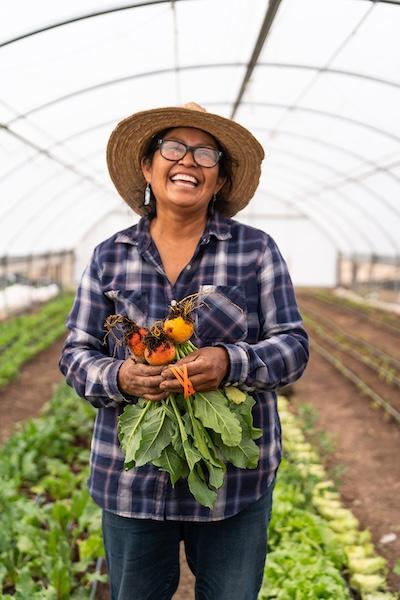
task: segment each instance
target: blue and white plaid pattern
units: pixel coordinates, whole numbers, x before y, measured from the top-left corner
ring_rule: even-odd
[[[265,233],[217,214],[210,219],[192,260],[182,271],[174,286],[170,284],[164,272],[158,252],[151,238],[147,219],[141,219],[138,224],[116,234],[96,247],[91,261],[84,273],[67,324],[70,331],[62,352],[60,367],[68,382],[78,394],[98,408],[92,443],[89,489],[94,500],[103,508],[123,516],[142,518],[200,521],[214,521],[232,516],[260,497],[274,477],[281,459],[280,426],[276,403],[276,388],[295,381],[301,376],[308,359],[308,339],[303,327],[286,265],[274,241]],[[181,480],[172,489],[167,474],[150,465],[127,471],[123,467],[123,456],[117,439],[117,419],[127,402],[135,401],[135,397],[126,397],[119,390],[117,380],[118,369],[126,356],[126,350],[116,346],[109,335],[104,345],[104,321],[109,314],[119,313],[127,315],[144,327],[166,316],[170,302],[198,292],[204,292],[204,302],[198,311],[194,343],[198,346],[222,345],[228,350],[231,366],[225,385],[235,385],[252,393],[257,401],[253,409],[254,424],[264,431],[259,442],[261,451],[258,469],[242,470],[229,465],[225,485],[220,490],[213,511],[199,505],[192,497],[185,481]]]

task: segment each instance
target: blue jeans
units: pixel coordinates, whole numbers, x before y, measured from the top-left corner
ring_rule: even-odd
[[[111,600],[170,600],[178,587],[179,579],[179,543],[183,538],[188,565],[196,578],[195,589],[196,600],[256,600],[262,581],[267,548],[267,526],[271,515],[273,483],[264,496],[233,517],[219,521],[202,523],[196,522],[160,521],[122,517],[103,510],[103,534],[110,582]]]

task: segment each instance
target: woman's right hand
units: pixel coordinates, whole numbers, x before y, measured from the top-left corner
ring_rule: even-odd
[[[118,372],[118,385],[122,393],[125,393],[132,396],[144,397],[146,400],[157,401],[163,400],[168,396],[168,392],[164,391],[160,389],[160,383],[164,380],[161,376],[161,371],[166,367],[162,366],[152,366],[136,362],[130,357],[123,362]]]

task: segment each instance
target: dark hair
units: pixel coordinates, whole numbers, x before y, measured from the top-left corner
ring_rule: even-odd
[[[218,164],[219,168],[219,176],[224,177],[226,181],[223,187],[224,189],[224,194],[218,193],[214,208],[214,210],[224,213],[224,209],[229,199],[229,194],[232,186],[233,168],[236,164],[228,152],[216,138],[212,135],[217,147],[223,154]],[[173,128],[170,127],[159,132],[151,138],[145,147],[141,158],[150,164],[152,161],[154,154],[158,148],[158,140],[164,138]],[[147,209],[147,213],[150,218],[154,217],[156,213],[156,205],[154,196],[151,193],[151,201],[149,206]]]
[[[158,140],[164,136],[171,128],[163,130],[152,136],[147,144],[144,149],[141,159],[150,164],[151,164],[155,151],[158,149]],[[150,204],[147,206],[143,206],[143,209],[147,215],[150,220],[156,216],[156,199],[151,189]]]
[[[144,149],[141,159],[147,161],[145,162],[151,163],[153,156],[155,152],[158,148],[158,140],[163,138],[171,128],[169,128],[161,131],[152,136],[147,144]]]

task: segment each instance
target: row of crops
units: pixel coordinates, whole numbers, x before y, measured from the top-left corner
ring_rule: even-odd
[[[86,488],[91,431],[95,412],[91,406],[78,398],[70,388],[62,383],[40,418],[27,421],[0,450],[0,599],[43,600],[94,599],[97,582],[105,579],[98,567],[104,554],[100,525],[100,511],[90,498]],[[285,454],[274,495],[274,509],[269,531],[269,555],[259,599],[301,600],[310,598],[379,600],[394,598],[386,589],[386,562],[376,554],[368,531],[360,531],[358,521],[341,503],[333,483],[329,481],[314,449],[305,441],[300,422],[290,413],[288,401],[281,397],[280,406],[283,428]],[[55,331],[71,304],[71,297],[50,302],[40,313],[50,315],[60,310],[59,316],[52,321]],[[7,342],[2,342],[3,353],[7,352]],[[14,322],[10,321],[5,325],[12,327]],[[38,313],[27,318],[40,317]],[[14,321],[20,323],[22,316]]]
[[[356,386],[357,392],[372,401],[373,405],[381,407],[391,418],[400,423],[400,364],[398,352],[398,341],[400,333],[400,319],[395,314],[337,297],[327,291],[315,291],[311,293],[302,291],[300,295],[302,312],[306,327],[311,336],[313,351],[319,354],[339,372],[341,377],[348,380]],[[365,322],[369,324],[366,332]]]
[[[64,320],[72,304],[72,294],[63,294],[43,306],[32,314],[20,316],[0,323],[0,389],[6,385],[17,376],[20,368],[24,363],[41,351],[47,348],[65,332]]]
[[[400,332],[399,320],[397,315],[390,311],[385,311],[365,302],[361,299],[353,299],[340,295],[336,295],[329,290],[323,289],[312,291],[312,297],[330,306],[340,308],[340,310],[355,314],[359,317],[362,317],[369,322],[376,324],[383,328],[396,333]]]
[[[305,439],[300,421],[290,412],[288,400],[279,398],[279,411],[281,416],[285,456],[280,470],[274,501],[273,515],[269,532],[270,551],[266,566],[264,583],[259,600],[273,599],[302,600],[308,598],[325,598],[336,599],[361,598],[365,600],[382,600],[396,597],[388,592],[385,579],[386,569],[385,560],[376,554],[369,530],[360,530],[359,523],[350,510],[343,506],[334,484],[327,476],[316,451]]]
[[[3,593],[2,599],[14,597],[22,599],[49,599],[85,598],[94,579],[98,576],[95,571],[96,558],[103,553],[100,531],[99,510],[89,497],[86,487],[89,454],[88,445],[91,433],[94,409],[77,398],[73,392],[62,384],[41,417],[27,421],[21,430],[15,432],[0,451],[0,477],[2,481],[0,488],[0,589]]]

